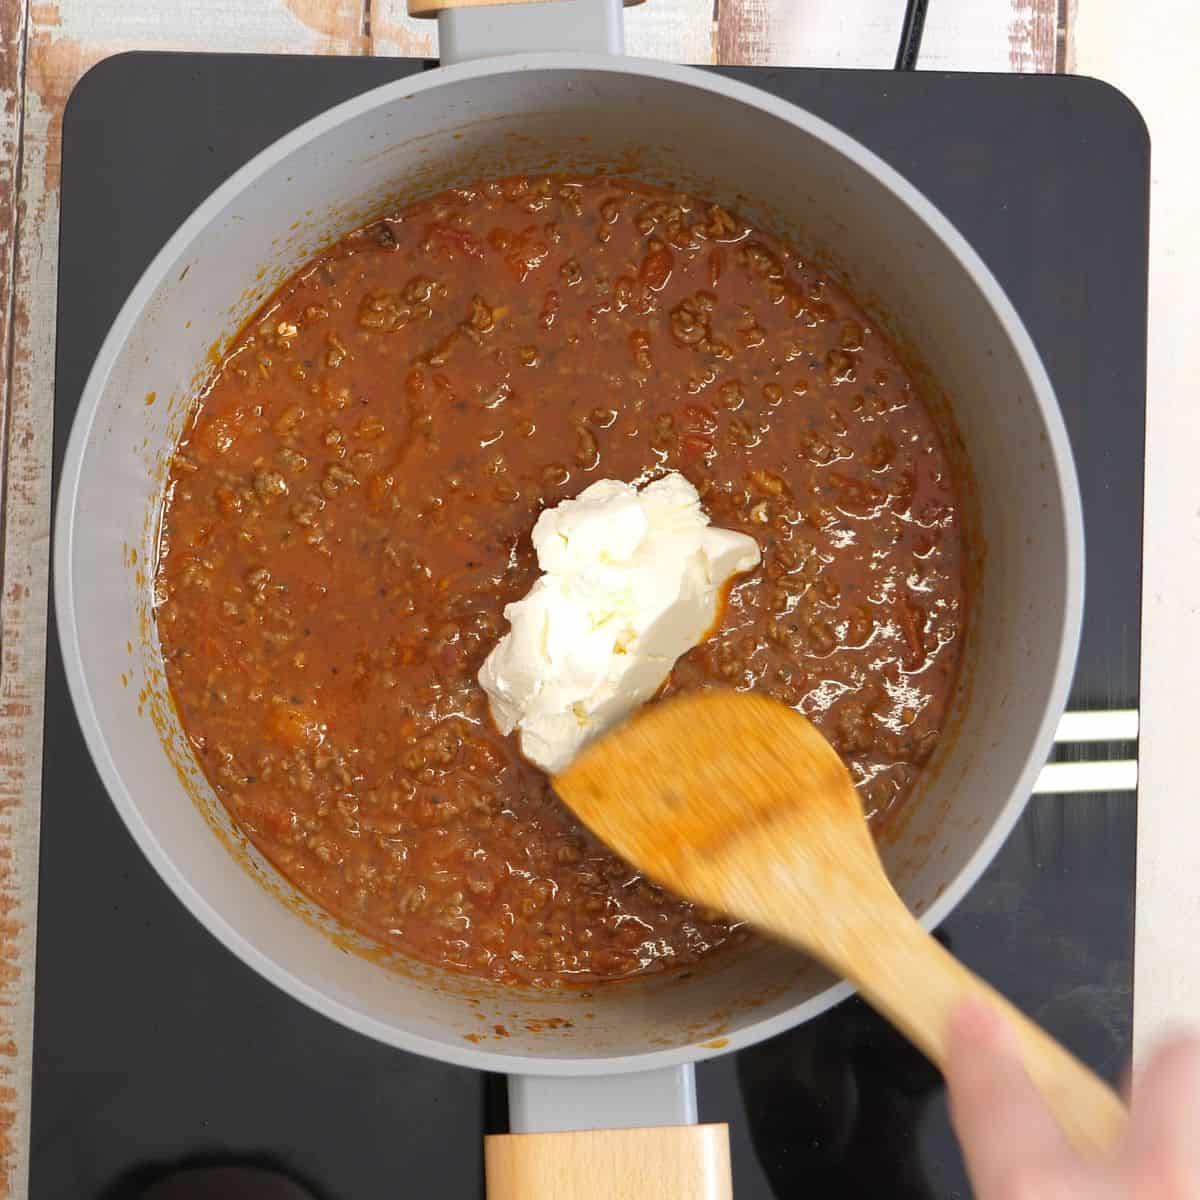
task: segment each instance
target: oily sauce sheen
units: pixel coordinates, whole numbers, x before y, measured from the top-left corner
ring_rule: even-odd
[[[673,468],[693,482],[713,523],[755,536],[764,561],[733,587],[716,634],[677,663],[667,693],[718,685],[757,690],[801,709],[819,725],[848,764],[876,822],[899,807],[942,728],[964,637],[963,549],[954,483],[938,431],[887,340],[841,290],[783,243],[714,204],[621,179],[516,177],[440,194],[354,232],[294,275],[244,330],[205,389],[171,465],[157,576],[157,623],[172,695],[201,766],[238,825],[296,886],[357,929],[416,958],[496,980],[547,987],[634,976],[694,961],[745,932],[649,883],[585,832],[491,721],[475,674],[506,628],[502,610],[538,577],[529,534],[538,513],[601,478],[641,482]]]

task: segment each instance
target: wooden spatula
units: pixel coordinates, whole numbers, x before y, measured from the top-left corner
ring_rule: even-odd
[[[967,997],[981,998],[1003,1010],[1018,1032],[1026,1067],[1072,1141],[1081,1149],[1104,1153],[1113,1147],[1125,1123],[1125,1109],[1115,1093],[1073,1056],[949,954],[916,921],[888,882],[847,769],[819,731],[798,713],[769,699],[723,691],[710,691],[651,706],[585,750],[553,783],[560,796],[599,837],[651,878],[687,898],[746,920],[766,933],[804,949],[856,984],[863,996],[939,1066],[943,1061],[950,1014]]]

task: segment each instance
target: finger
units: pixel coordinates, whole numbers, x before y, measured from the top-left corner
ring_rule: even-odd
[[[1126,1142],[1127,1158],[1133,1177],[1146,1188],[1144,1194],[1168,1200],[1191,1200],[1200,1195],[1200,1041],[1192,1037],[1176,1037],[1162,1043],[1152,1055],[1145,1069],[1135,1077],[1132,1090],[1133,1101]]]
[[[1041,1175],[1055,1163],[1070,1164],[1075,1161],[1062,1130],[1029,1077],[1021,1061],[1017,1039],[1007,1021],[993,1007],[971,1001],[960,1008],[952,1020],[944,1069],[949,1093],[951,1114],[978,1195],[1004,1194],[1015,1173]]]

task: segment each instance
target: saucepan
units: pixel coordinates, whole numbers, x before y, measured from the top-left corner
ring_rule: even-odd
[[[898,892],[928,927],[942,920],[989,864],[1020,814],[1047,753],[1068,691],[1081,618],[1083,541],[1080,505],[1068,441],[1050,384],[1027,333],[990,271],[952,225],[906,180],[834,126],[752,87],[698,70],[620,57],[620,0],[559,0],[481,8],[477,0],[409,0],[440,11],[443,67],[384,86],[325,112],[265,150],[211,195],[166,243],[125,303],[93,366],[72,431],[58,499],[54,562],[59,627],[70,688],[85,737],[113,801],[137,843],[175,894],[221,942],[274,984],[331,1018],[394,1047],[509,1076],[514,1132],[676,1127],[607,1136],[600,1153],[662,1154],[655,1178],[666,1191],[666,1171],[721,1176],[723,1142],[710,1131],[683,1128],[697,1119],[691,1064],[763,1039],[814,1017],[849,994],[849,987],[791,952],[761,942],[715,956],[696,970],[579,993],[525,994],[387,958],[310,904],[238,836],[193,759],[167,694],[153,621],[153,558],[166,464],[212,355],[278,283],[324,245],[390,203],[484,176],[525,171],[616,171],[705,194],[788,236],[828,266],[903,348],[909,347],[969,466],[974,582],[966,665],[955,702],[956,724],[881,851]],[[493,1187],[512,1164],[497,1146]],[[605,1172],[589,1168],[588,1188]]]

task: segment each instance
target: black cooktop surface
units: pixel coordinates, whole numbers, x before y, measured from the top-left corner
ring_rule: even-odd
[[[210,938],[150,870],[109,804],[75,725],[52,629],[48,666],[30,1193],[36,1200],[133,1197],[166,1171],[185,1163],[251,1163],[282,1168],[323,1200],[483,1196],[481,1134],[505,1121],[502,1081],[391,1050],[334,1025],[265,983]],[[1137,710],[1145,364],[1148,140],[1142,121],[1122,97],[1097,82],[1069,78],[807,70],[730,71],[814,111],[862,140],[920,186],[979,248],[1027,322],[1059,393],[1079,466],[1088,533],[1088,596],[1072,709]],[[322,108],[425,66],[409,60],[133,54],[107,60],[79,83],[64,117],[55,445],[56,473],[87,370],[118,307],[154,253],[201,198],[258,150]],[[939,1200],[969,1196],[937,1073],[856,999],[788,1035],[698,1068],[701,1119],[730,1122],[738,1200],[815,1197]],[[1132,790],[1038,794],[991,869],[940,931],[947,944],[1103,1073],[1115,1079],[1130,1049],[1136,798]],[[1136,758],[1133,739],[1059,747],[1060,760]]]

